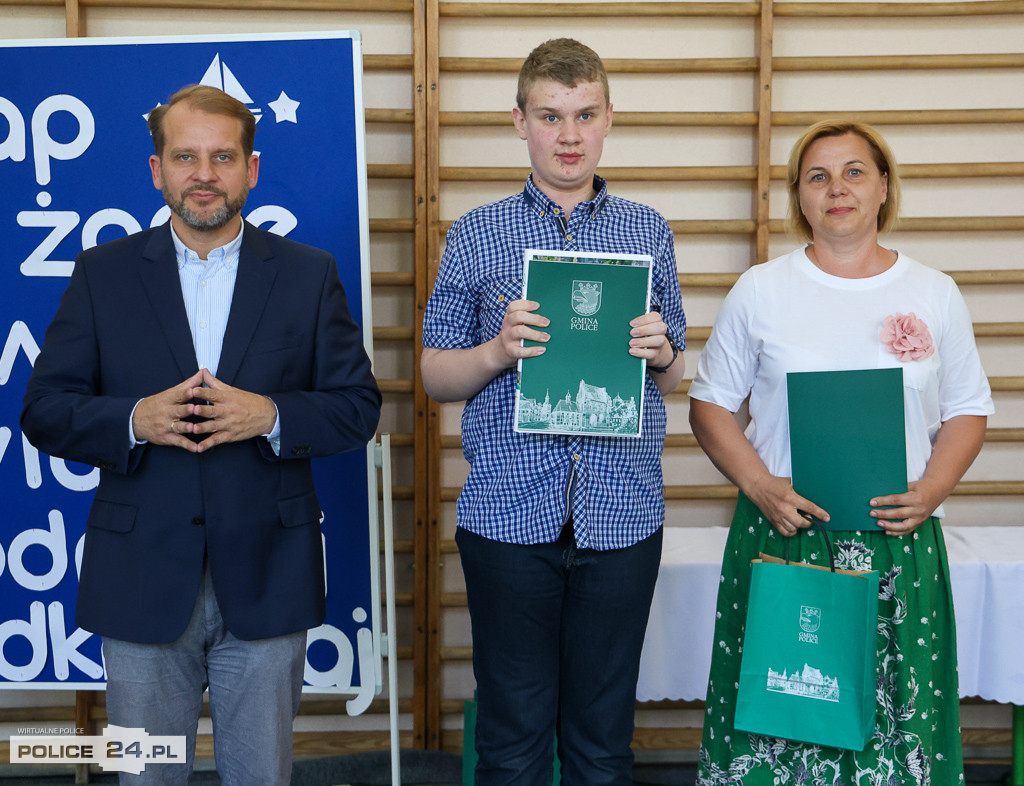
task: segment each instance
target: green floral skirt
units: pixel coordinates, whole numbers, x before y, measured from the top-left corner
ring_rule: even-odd
[[[750,581],[750,562],[760,552],[783,557],[785,540],[747,498],[740,494],[724,553],[717,605],[715,633],[697,781],[698,786],[740,785],[745,786],[950,786],[964,783],[960,730],[955,628],[947,556],[939,521],[933,516],[911,535],[895,537],[879,532],[830,532],[838,568],[880,572],[879,592],[877,709],[875,734],[861,753],[735,731],[733,725]],[[828,553],[821,533],[804,530],[790,540],[790,559],[828,565]]]

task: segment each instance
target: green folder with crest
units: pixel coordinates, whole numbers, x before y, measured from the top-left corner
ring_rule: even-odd
[[[880,528],[870,514],[870,499],[882,495],[905,493],[907,489],[907,460],[904,407],[903,372],[901,368],[819,372],[796,372],[787,374],[790,443],[793,488],[802,496],[816,503],[830,514],[831,521],[820,525],[833,530],[871,530]]]
[[[518,365],[514,429],[521,433],[580,434],[620,437],[639,436],[642,426],[645,361],[629,355],[630,320],[649,312],[652,257],[646,255],[527,250],[524,259],[524,298],[541,304],[537,312],[551,320],[545,331],[551,336],[543,356],[521,359]]]

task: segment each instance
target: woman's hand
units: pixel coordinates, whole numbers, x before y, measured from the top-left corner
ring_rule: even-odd
[[[983,416],[961,415],[944,422],[937,433],[932,454],[921,479],[908,483],[908,492],[901,494],[877,496],[869,501],[873,509],[870,514],[889,535],[904,535],[912,533],[932,514],[953,490],[980,451],[984,440],[987,418]],[[890,510],[878,509],[891,506]]]
[[[906,535],[911,533],[929,518],[945,497],[944,491],[925,479],[908,483],[908,493],[880,496],[869,500],[873,510],[869,513],[889,535]]]
[[[713,403],[691,398],[690,405],[690,423],[695,437],[715,466],[755,504],[782,536],[791,537],[800,529],[811,526],[809,516],[825,521],[830,519],[825,510],[795,492],[789,479],[773,476],[748,440],[733,413]]]
[[[767,475],[751,486],[746,493],[783,537],[790,537],[797,534],[798,530],[810,527],[812,517],[826,522],[830,519],[828,513],[814,503],[795,492],[790,479]]]

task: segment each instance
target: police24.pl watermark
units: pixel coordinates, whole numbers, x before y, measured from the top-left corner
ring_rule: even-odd
[[[55,763],[96,764],[104,771],[141,774],[149,764],[184,764],[186,760],[186,738],[182,736],[151,736],[144,729],[130,728],[108,725],[101,736],[76,736],[71,729],[61,731],[68,733],[54,734],[52,729],[24,729],[10,739],[10,764],[51,764]]]

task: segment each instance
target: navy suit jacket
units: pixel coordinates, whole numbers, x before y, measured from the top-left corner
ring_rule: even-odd
[[[281,436],[280,457],[263,437],[219,445],[200,455],[175,447],[146,444],[128,447],[132,407],[141,399],[179,384],[198,370],[169,228],[166,224],[82,252],[46,336],[26,391],[20,425],[31,443],[46,453],[100,467],[100,480],[88,518],[75,622],[86,631],[143,644],[172,642],[185,630],[197,597],[205,556],[224,621],[234,636],[251,641],[312,628],[323,622],[325,597],[319,503],[314,487],[310,459],[364,446],[377,428],[381,397],[331,255],[246,225],[217,377],[229,385],[271,397],[279,409]]]

